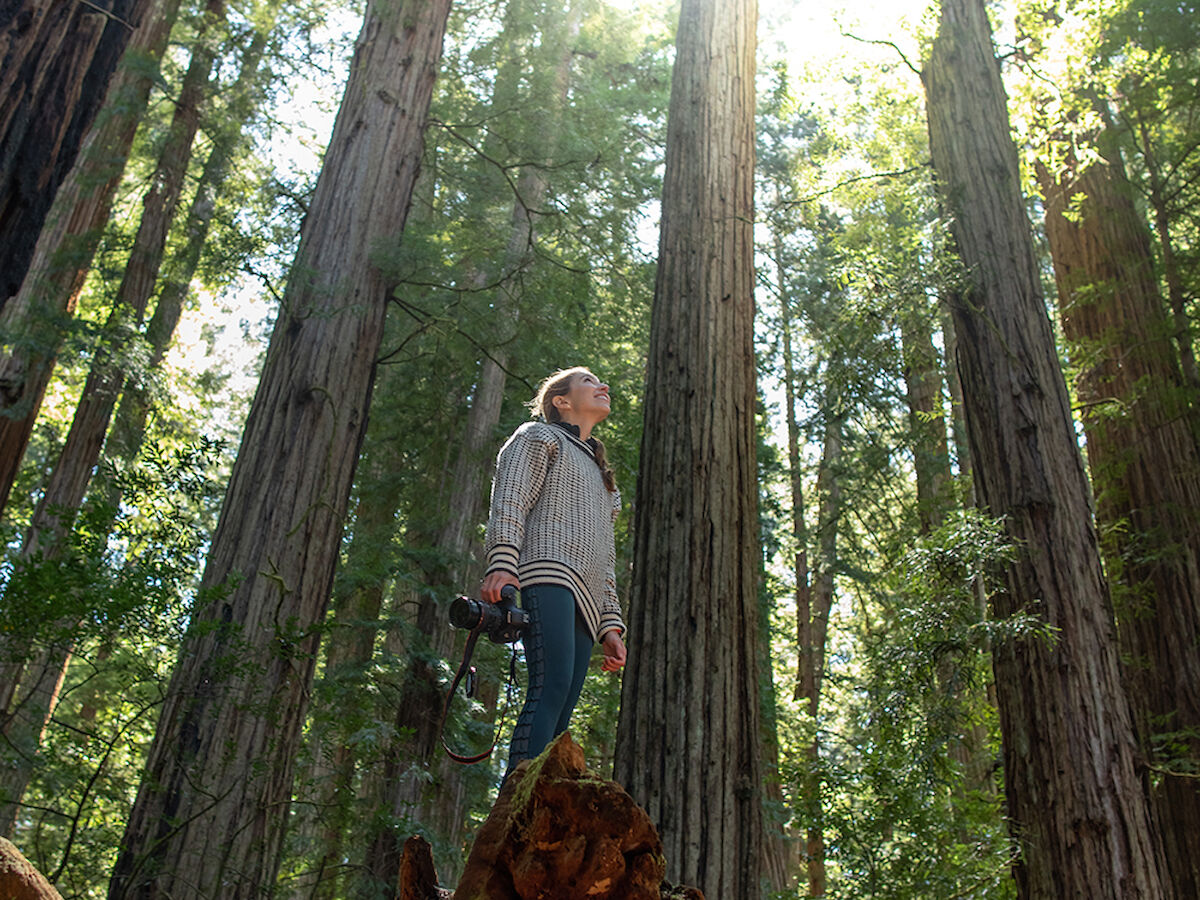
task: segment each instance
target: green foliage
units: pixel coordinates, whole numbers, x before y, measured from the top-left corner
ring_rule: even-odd
[[[825,832],[830,898],[1012,897],[1011,845],[1002,825],[995,711],[988,701],[989,648],[999,641],[1055,638],[1032,618],[989,622],[979,602],[993,570],[1011,552],[994,523],[960,513],[923,538],[915,488],[923,419],[907,409],[908,327],[915,321],[946,351],[936,304],[963,276],[945,249],[945,225],[933,204],[919,83],[890,47],[865,66],[767,64],[760,79],[758,178],[761,533],[765,552],[762,604],[774,652],[763,693],[778,750],[781,795],[770,812],[794,841],[815,825]],[[612,386],[613,412],[601,431],[626,501],[618,525],[618,585],[628,585],[630,509],[634,498],[671,51],[666,10],[583,1],[569,9],[532,0],[490,5],[473,1],[454,5],[413,208],[400,246],[374,248],[374,259],[396,284],[322,652],[349,633],[369,647],[366,658],[319,666],[280,889],[308,890],[319,873],[322,828],[340,833],[340,857],[324,862],[343,896],[354,890],[365,845],[380,823],[396,836],[423,832],[434,844],[440,872],[451,879],[496,792],[515,711],[510,712],[492,759],[468,770],[456,798],[437,797],[444,771],[396,758],[396,713],[415,671],[428,669],[444,689],[462,643],[415,620],[424,598],[437,615],[478,580],[478,540],[461,560],[439,544],[467,411],[477,397],[483,360],[502,356],[508,377],[502,411],[477,465],[488,472],[501,441],[528,414],[523,405],[541,376],[562,365],[588,364]],[[22,846],[68,897],[101,896],[177,649],[231,452],[199,435],[236,435],[248,395],[233,369],[256,367],[253,352],[203,372],[149,368],[145,341],[125,341],[129,372],[151,391],[151,449],[130,467],[112,461],[102,474],[124,490],[119,508],[89,501],[60,556],[3,563],[6,646],[73,645],[74,654],[19,828]],[[312,188],[322,135],[283,124],[288,103],[330,113],[349,42],[349,22],[323,4],[244,3],[231,10],[188,193],[201,181],[208,150],[228,146],[232,163],[199,258],[190,271],[189,317],[282,291]],[[1047,18],[1020,18],[1013,61],[1030,71],[1053,36],[1067,41],[1066,67],[1040,112],[1080,133],[1099,115],[1084,91],[1098,91],[1113,139],[1148,204],[1163,198],[1190,312],[1196,291],[1195,9],[1158,0],[1066,4]],[[115,343],[106,322],[200,11],[188,9],[167,60],[76,320],[52,325],[66,336],[61,365],[4,522],[14,549],[92,361]],[[796,552],[836,585],[819,715],[794,698]],[[458,749],[486,747],[499,718],[507,651],[484,643],[475,656],[483,684],[475,702],[457,697],[447,739]],[[593,770],[610,772],[621,680],[600,672],[596,659],[571,727]],[[784,327],[792,344],[802,507],[796,528],[782,414]],[[385,769],[435,788],[431,802],[381,810],[378,784]],[[827,470],[842,498],[833,520],[818,511],[832,489],[816,480],[825,435],[841,435],[841,457]],[[317,808],[314,789],[346,753],[354,764],[330,806]],[[1160,762],[1181,767],[1188,735],[1157,722]],[[271,29],[256,77],[234,90],[255,29]],[[200,340],[215,357],[232,333],[212,318]],[[239,323],[248,348],[265,344],[265,315]],[[181,216],[169,239],[172,274],[190,227]],[[955,415],[947,396],[924,424]],[[280,145],[307,148],[307,162],[278,153]],[[522,241],[513,219],[526,213],[532,228]],[[467,824],[451,834],[447,803]],[[569,50],[566,91],[557,68]],[[305,92],[324,77],[331,89]]]
[[[794,751],[783,766],[784,780],[799,787],[816,778],[823,792],[820,819],[826,835],[831,897],[878,898],[1013,897],[1016,893],[1007,873],[1013,852],[1000,815],[998,726],[983,689],[988,677],[990,628],[980,607],[981,586],[1012,552],[998,523],[963,513],[913,546],[886,580],[887,591],[875,613],[856,616],[857,641],[839,640],[827,709],[816,722],[803,715],[781,719],[789,746],[801,748],[815,740],[820,758]],[[812,823],[803,803],[794,804],[800,833]]]
[[[96,637],[110,640],[150,625],[182,603],[182,598],[193,582],[206,536],[198,528],[197,509],[210,500],[215,489],[210,470],[222,449],[219,444],[203,439],[193,445],[166,454],[153,447],[145,448],[135,466],[115,477],[125,496],[119,511],[99,502],[85,507],[65,545],[24,559],[14,554],[5,564],[3,587],[6,611],[4,633],[19,643],[44,644],[74,641],[80,622]]]
[[[94,502],[83,509],[74,529],[53,556],[9,557],[4,566],[4,646],[20,648],[25,659],[51,647],[71,648],[70,660],[13,837],[38,868],[53,878],[66,898],[102,896],[140,775],[177,647],[185,627],[207,536],[197,509],[215,500],[212,468],[222,448],[205,439],[175,452],[146,448],[135,465],[118,476],[124,495],[119,510]]]

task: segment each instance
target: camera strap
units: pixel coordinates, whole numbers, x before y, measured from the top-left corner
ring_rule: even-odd
[[[482,761],[490,756],[495,747],[507,716],[516,682],[516,650],[514,645],[511,651],[508,681],[506,687],[505,705],[499,724],[493,732],[492,742],[487,750],[472,756],[461,755],[452,750],[446,741],[445,728],[451,703],[459,684],[464,677],[468,677],[468,697],[474,694],[473,686],[474,670],[470,664],[476,643],[483,630],[484,624],[482,619],[469,633],[461,662],[445,697],[439,730],[444,750],[452,760],[464,764],[472,764]]]

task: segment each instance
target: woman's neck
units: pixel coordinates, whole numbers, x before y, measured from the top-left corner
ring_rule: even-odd
[[[596,422],[589,420],[578,420],[564,416],[560,420],[562,423],[571,425],[578,429],[580,440],[586,441],[590,438],[592,430]]]

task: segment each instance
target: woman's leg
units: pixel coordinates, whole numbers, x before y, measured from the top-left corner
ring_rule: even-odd
[[[580,656],[576,631],[576,607],[574,597],[568,589],[553,585],[535,585],[521,590],[521,605],[529,615],[530,623],[523,638],[527,672],[526,700],[514,729],[508,764],[509,771],[521,760],[538,756],[556,734],[561,719],[570,715],[582,685],[582,675],[586,674],[587,657],[583,657],[582,674],[576,675],[577,661]]]
[[[570,719],[581,693],[586,676],[594,641],[576,607],[574,634],[574,654],[573,677],[568,694],[559,717],[554,733],[555,738],[568,728]]]

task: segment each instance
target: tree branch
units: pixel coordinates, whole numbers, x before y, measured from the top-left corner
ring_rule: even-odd
[[[869,44],[887,46],[894,50],[904,64],[919,78],[922,76],[922,71],[911,63],[901,48],[895,42],[879,39],[869,39],[860,37],[844,30],[839,23],[839,30],[842,36],[862,43]]]

